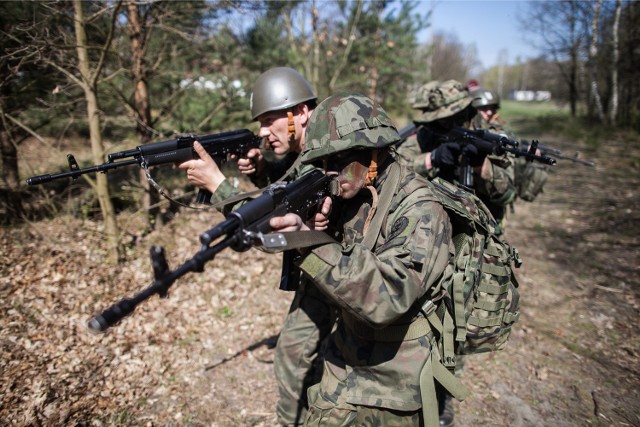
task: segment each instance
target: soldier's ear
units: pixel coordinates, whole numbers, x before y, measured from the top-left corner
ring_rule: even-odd
[[[307,104],[303,103],[302,104],[298,104],[296,107],[296,113],[298,114],[300,123],[303,127],[306,127],[311,115],[311,111],[308,106]]]

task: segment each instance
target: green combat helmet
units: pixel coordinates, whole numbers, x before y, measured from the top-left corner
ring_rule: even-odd
[[[318,99],[308,81],[294,69],[287,67],[277,67],[268,70],[259,76],[253,87],[250,100],[250,105],[252,120],[256,120],[258,116],[267,112],[286,109],[307,101]]]
[[[428,83],[420,87],[413,103],[412,108],[422,110],[421,114],[413,119],[415,123],[428,123],[440,119],[452,116],[463,110],[471,104],[473,100],[465,86],[461,83],[455,80],[449,80],[444,82],[434,81]]]
[[[302,163],[307,164],[343,151],[355,149],[371,149],[389,146],[400,139],[395,125],[381,106],[377,103],[363,94],[333,94],[318,105],[310,119],[307,129],[305,151],[302,155]]]
[[[479,87],[471,92],[470,95],[473,99],[471,105],[476,108],[480,107],[489,106],[495,106],[496,108],[500,108],[500,99],[499,95],[495,91]]]

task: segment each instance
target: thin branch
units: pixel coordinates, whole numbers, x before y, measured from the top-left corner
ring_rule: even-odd
[[[101,51],[101,54],[97,66],[95,67],[93,75],[91,77],[91,84],[94,85],[96,84],[98,80],[105,62],[106,58],[108,52],[114,36],[118,11],[122,3],[122,0],[118,0],[118,1],[113,11],[112,16],[111,24],[107,38]]]

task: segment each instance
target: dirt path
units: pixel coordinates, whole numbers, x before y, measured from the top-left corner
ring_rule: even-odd
[[[147,286],[152,276],[147,254],[150,244],[164,244],[172,268],[198,250],[197,235],[222,219],[218,213],[182,212],[162,230],[141,238],[130,250],[128,263],[118,267],[103,264],[105,249],[97,223],[66,217],[34,223],[20,229],[1,229],[0,254],[0,420],[9,425],[153,425],[274,426],[275,387],[272,369],[273,345],[292,296],[275,290],[280,267],[280,257],[252,250],[246,253],[224,252],[200,274],[179,280],[166,301],[154,298],[142,305],[132,316],[106,334],[93,336],[83,326],[92,313]],[[577,425],[640,426],[640,342],[637,331],[640,302],[640,148],[619,140],[586,155],[599,163],[595,169],[562,161],[551,176],[544,193],[533,203],[519,203],[507,226],[507,237],[519,250],[526,264],[517,272],[521,284],[523,315],[505,352],[468,357],[463,380],[475,393],[463,403],[456,403],[458,426],[573,426]],[[541,135],[545,143],[570,151],[560,140]],[[130,219],[129,231],[135,235],[136,218]]]

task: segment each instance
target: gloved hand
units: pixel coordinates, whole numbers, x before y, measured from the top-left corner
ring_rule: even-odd
[[[462,150],[462,154],[466,157],[470,166],[475,167],[483,166],[482,165],[486,157],[487,153],[478,149],[474,144],[466,144]]]
[[[439,146],[431,152],[431,164],[435,167],[442,169],[450,169],[456,166],[459,162],[458,160],[462,150],[461,145],[455,142],[447,142]]]

